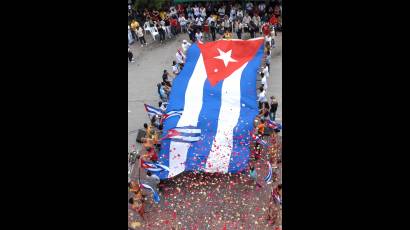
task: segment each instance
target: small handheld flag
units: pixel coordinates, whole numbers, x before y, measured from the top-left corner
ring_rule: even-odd
[[[160,201],[160,197],[158,193],[150,186],[146,184],[142,183],[141,182],[141,187],[149,190],[153,193],[153,199],[156,204],[158,204]]]
[[[274,121],[268,120],[267,119],[266,123],[268,127],[277,130],[275,129],[279,130],[283,129],[282,128],[281,124],[278,123]]]
[[[162,116],[163,114],[161,110],[162,109],[156,108],[155,107],[145,104],[144,105],[145,109],[149,116],[150,117],[151,117],[155,115]]]
[[[201,130],[197,128],[193,127],[178,127],[180,128],[176,128],[168,130],[168,133],[160,140],[168,139],[172,139],[173,141],[188,142],[193,142],[198,141],[201,139],[200,134],[201,134]]]
[[[263,139],[259,137],[259,135],[254,134],[256,133],[251,132],[251,136],[253,140],[260,144],[262,144],[264,146],[268,146],[267,142],[263,140]]]
[[[268,169],[268,173],[267,177],[266,175],[264,179],[267,184],[268,184],[272,183],[271,179],[272,179],[273,172],[272,171],[272,167],[269,161],[266,163],[268,163],[269,171]]]

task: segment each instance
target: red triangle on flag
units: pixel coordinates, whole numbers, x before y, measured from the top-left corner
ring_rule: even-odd
[[[214,86],[219,82],[230,76],[233,72],[242,66],[253,58],[264,41],[263,37],[249,40],[241,40],[237,39],[227,40],[219,40],[214,42],[202,43],[198,43],[198,46],[201,52],[203,59],[208,79],[211,85]]]

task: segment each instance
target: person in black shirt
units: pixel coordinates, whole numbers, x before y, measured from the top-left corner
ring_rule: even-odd
[[[275,97],[273,96],[269,99],[271,99],[270,109],[269,116],[272,121],[275,121],[276,117],[276,113],[278,105],[278,103]]]
[[[188,32],[190,40],[194,43],[195,41],[195,37],[193,25],[191,22],[188,26]]]
[[[212,21],[210,27],[210,28],[212,39],[214,42],[216,38],[216,31],[215,22]]]
[[[249,30],[250,36],[251,38],[255,38],[255,31],[257,31],[257,27],[255,23],[254,23],[252,19],[249,24]]]
[[[171,83],[168,78],[169,74],[167,71],[168,70],[164,70],[162,77],[163,79],[164,84],[168,86],[169,87],[171,87]]]
[[[133,54],[129,47],[128,48],[128,58],[129,62],[133,62],[131,63],[135,62],[133,56]]]
[[[156,25],[157,27],[160,39],[161,44],[165,39],[165,31],[162,26]]]
[[[170,19],[168,18],[165,19],[166,34],[168,34],[168,38],[171,38],[171,28]]]

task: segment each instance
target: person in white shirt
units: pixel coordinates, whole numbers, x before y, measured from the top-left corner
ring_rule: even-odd
[[[169,13],[171,17],[178,14],[177,13],[177,12],[175,7],[173,6],[171,6],[170,9],[170,13]]]
[[[222,17],[225,15],[225,6],[224,8],[223,6],[219,8],[218,12],[221,18]]]
[[[194,13],[194,14],[195,17],[199,17],[200,15],[200,10],[198,6],[196,4],[193,9]]]
[[[237,11],[237,15],[236,15],[241,21],[243,18],[243,11],[244,10],[240,9]]]
[[[270,33],[268,36],[265,36],[265,43],[269,43],[269,46],[272,47],[272,37]]]
[[[199,29],[195,34],[196,40],[198,41],[202,41],[202,33]]]
[[[249,32],[249,24],[251,20],[251,17],[247,14],[243,19],[243,24],[245,32]]]
[[[178,21],[181,27],[181,31],[184,32],[186,31],[186,25],[187,21],[184,16],[185,15],[181,14],[178,19]]]
[[[261,23],[261,19],[259,15],[257,14],[255,14],[252,19],[252,20],[258,28],[259,29],[259,33],[263,32],[262,31]]]
[[[231,29],[231,22],[226,15],[224,22],[223,23],[224,31],[230,31]]]
[[[266,7],[265,3],[260,3],[258,7],[260,12],[264,13]]]
[[[230,12],[230,20],[232,21],[236,19],[236,10],[234,6],[232,6]]]
[[[206,18],[206,8],[205,7],[201,7],[200,12],[201,12],[201,16],[204,18]]]
[[[274,27],[273,26],[270,34],[270,35],[272,38],[272,44],[273,42],[272,47],[273,48],[275,48],[274,36],[276,35],[276,32]]]
[[[140,40],[141,46],[141,48],[144,44],[147,45],[147,43],[144,37],[144,35],[142,27],[137,27],[137,31],[136,31],[138,39]]]
[[[179,65],[179,63],[184,63],[185,57],[182,52],[178,49],[177,53],[176,54],[176,61]]]
[[[259,93],[257,101],[259,102],[259,106],[260,108],[262,104],[266,102],[268,102],[268,100],[266,96],[266,93],[263,87],[261,87],[259,88],[260,92],[261,93]]]
[[[243,23],[245,24],[249,24],[251,20],[251,16],[250,18],[249,14],[246,14],[244,18],[243,19]]]
[[[269,78],[269,68],[266,64],[265,66],[262,71],[262,72],[266,78]]]
[[[264,77],[264,73],[261,73],[261,84],[262,84],[265,91],[267,91],[267,86],[268,88],[266,77]]]
[[[265,60],[266,67],[267,65],[270,71],[270,64],[271,54],[269,50],[268,49],[265,59]]]
[[[234,27],[236,34],[237,32],[237,37],[238,39],[242,39],[242,35],[241,37],[243,31],[241,30],[243,30],[243,26],[242,22],[238,19],[236,21],[235,19]]]
[[[206,20],[209,26],[211,23],[211,22],[215,21],[214,20],[210,15]]]
[[[253,3],[252,2],[248,2],[246,5],[246,10],[247,8],[248,13],[252,13],[251,12],[253,9]]]
[[[192,44],[186,41],[188,40],[183,40],[183,42],[181,46],[182,46],[182,50],[184,53],[185,55],[187,51],[191,45]]]
[[[166,103],[164,103],[161,101],[158,102],[159,108],[164,114],[166,110]]]
[[[172,64],[172,72],[174,75],[174,76],[178,75],[180,71],[179,66],[180,65],[175,62],[177,61],[173,61]]]
[[[201,26],[202,26],[202,24],[204,20],[202,17],[197,17],[196,20],[196,25]]]

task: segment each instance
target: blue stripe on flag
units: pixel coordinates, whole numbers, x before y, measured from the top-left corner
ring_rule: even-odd
[[[256,88],[256,72],[258,71],[264,51],[264,47],[262,44],[255,56],[249,62],[242,73],[241,80],[241,109],[238,123],[235,127],[233,133],[234,136],[232,153],[228,171],[234,173],[241,171],[247,168],[249,159],[250,147],[249,143],[251,139],[249,132],[253,130],[253,125],[255,117],[258,113],[257,95]]]
[[[185,102],[185,92],[188,84],[200,55],[200,51],[197,45],[193,44],[188,50],[187,56],[189,56],[185,64],[183,69],[174,80],[169,102],[167,108],[166,112],[177,111],[183,111]],[[161,150],[159,156],[159,160],[163,165],[169,166],[169,155],[170,139],[166,139],[161,142]],[[165,120],[163,124],[163,136],[166,135],[169,129],[176,127],[177,124],[181,116],[172,116]],[[157,174],[161,179],[168,178],[168,171],[163,171]]]
[[[218,120],[221,104],[221,93],[222,85],[223,81],[218,82],[215,86],[211,86],[211,85],[208,79],[204,82],[203,97],[203,102],[200,114],[198,120],[198,128],[201,129],[201,134],[202,138],[200,141],[193,143],[193,146],[189,150],[187,155],[186,168],[185,170],[190,171],[198,170],[203,171],[205,170],[206,162],[213,143],[213,140],[216,134],[218,125]]]
[[[173,85],[172,90],[170,95],[170,99],[166,111],[166,113],[173,111],[183,111],[185,102],[185,92],[189,81],[195,68],[195,67],[200,55],[200,51],[197,45],[195,44],[189,48],[187,56],[189,56],[185,64],[183,69],[173,81]],[[174,126],[167,126],[170,127],[176,127]]]
[[[201,133],[187,133],[181,132],[177,135],[175,136],[193,137],[197,137],[201,136]],[[169,137],[172,138],[172,137],[173,136]]]

